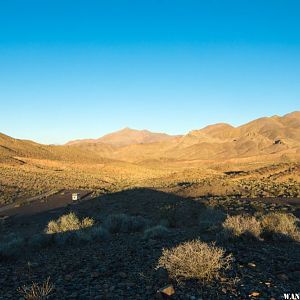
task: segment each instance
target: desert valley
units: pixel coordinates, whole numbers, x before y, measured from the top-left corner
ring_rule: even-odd
[[[70,141],[64,145],[45,145],[0,134],[0,282],[1,288],[0,299],[247,299],[281,299],[285,293],[299,292],[300,274],[300,231],[299,227],[300,207],[300,112],[294,112],[281,116],[264,117],[236,127],[221,122],[177,136],[126,128],[99,138]],[[72,200],[72,194],[79,197]]]
[[[222,195],[259,196],[279,196],[296,197],[298,193],[300,149],[300,112],[293,112],[282,117],[276,116],[258,119],[236,128],[222,123],[209,126],[199,130],[194,130],[184,135],[172,136],[164,134],[126,128],[98,139],[92,139],[71,141],[62,146],[43,145],[24,140],[18,140],[1,134],[0,139],[1,186],[0,198],[1,204],[6,204],[25,201],[32,197],[55,193],[63,189],[82,189],[91,190],[96,195],[108,192],[114,192],[136,187],[159,188],[167,188],[188,196]],[[253,182],[258,178],[257,187]]]
[[[0,1],[0,300],[300,300],[300,105],[300,1],[291,0],[279,1],[217,1],[110,1],[29,0],[25,1]]]

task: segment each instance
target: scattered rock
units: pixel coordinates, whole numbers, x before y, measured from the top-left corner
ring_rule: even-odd
[[[66,274],[68,275],[65,275],[64,279],[67,281],[70,281],[72,279],[72,275],[70,274]]]
[[[252,292],[251,292],[250,296],[252,297],[256,297],[260,296],[260,292],[254,291]]]
[[[300,282],[300,271],[296,271],[291,273],[290,274],[292,280]]]
[[[164,296],[168,296],[169,297],[175,294],[175,291],[173,285],[170,284],[170,285],[165,286],[158,290],[158,293]]]
[[[292,262],[287,265],[287,269],[290,271],[300,271],[300,262]]]
[[[127,278],[127,274],[123,272],[119,272],[119,275],[122,279],[126,279]]]
[[[278,273],[280,274],[277,274],[277,278],[280,280],[284,281],[288,281],[289,279],[289,278],[286,274],[282,273]]]
[[[248,267],[252,268],[256,268],[256,264],[251,262],[250,262],[246,265],[248,265]]]
[[[100,275],[100,273],[98,272],[92,272],[91,275],[92,278],[98,278]]]

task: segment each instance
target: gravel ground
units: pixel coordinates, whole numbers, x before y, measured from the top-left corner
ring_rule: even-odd
[[[108,240],[102,241],[82,242],[78,244],[59,246],[50,246],[44,249],[24,253],[14,260],[0,260],[0,299],[23,299],[17,289],[24,285],[29,285],[33,282],[41,283],[49,277],[54,286],[53,291],[48,299],[113,299],[157,299],[157,290],[168,284],[173,284],[175,292],[171,299],[201,299],[205,300],[226,299],[282,299],[284,293],[300,293],[300,244],[295,242],[279,242],[248,240],[241,240],[217,244],[233,255],[234,260],[231,269],[226,271],[215,281],[208,283],[204,283],[194,280],[183,282],[177,282],[171,279],[165,270],[155,268],[164,248],[171,248],[189,240],[196,239],[206,242],[216,241],[217,232],[202,232],[191,217],[197,209],[201,210],[204,207],[188,199],[183,199],[176,196],[158,192],[137,190],[108,196],[72,208],[82,215],[98,216],[101,221],[107,214],[125,212],[126,214],[141,215],[149,219],[155,224],[161,218],[160,211],[171,203],[180,207],[180,214],[174,216],[181,219],[177,227],[170,229],[169,235],[163,238],[154,240],[143,240],[143,233],[132,233],[112,234]],[[45,220],[40,216],[30,217],[30,223],[22,219],[22,227],[18,222],[18,230],[22,229],[26,230],[26,226],[31,227],[34,222],[42,222],[34,226],[35,230],[39,230],[45,226]],[[14,232],[13,221],[9,223],[9,230]],[[60,212],[65,214],[65,209]]]
[[[103,242],[94,242],[75,246],[51,247],[37,253],[33,253],[16,261],[9,261],[1,263],[0,270],[1,299],[20,299],[16,288],[35,282],[40,282],[49,277],[55,287],[50,299],[155,299],[157,290],[169,283],[174,284],[175,292],[173,299],[279,299],[286,292],[299,292],[300,274],[300,247],[297,243],[279,244],[260,242],[239,242],[228,245],[225,249],[234,256],[233,268],[222,275],[219,280],[208,284],[192,281],[184,283],[178,283],[171,280],[165,270],[155,268],[164,247],[170,248],[182,242],[197,237],[192,229],[188,231],[176,230],[171,231],[170,236],[162,240],[143,240],[141,234],[117,234],[112,236],[110,240]],[[255,297],[248,296],[256,292],[260,295]],[[207,241],[211,238],[206,237],[202,239]]]

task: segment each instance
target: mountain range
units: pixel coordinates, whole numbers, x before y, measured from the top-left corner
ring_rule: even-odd
[[[145,130],[136,130],[127,128],[94,140],[82,140],[72,141],[66,144],[69,146],[100,153],[105,156],[110,158],[132,162],[150,159],[164,158],[186,160],[197,160],[238,158],[264,155],[279,154],[287,156],[298,156],[300,153],[300,112],[294,112],[281,117],[277,116],[260,118],[238,127],[234,127],[228,124],[220,123],[208,126],[199,130],[194,130],[184,135],[171,136],[166,134],[159,133],[155,133]]]
[[[173,136],[163,133],[157,133],[151,132],[147,130],[136,130],[127,127],[123,129],[103,136],[97,139],[86,139],[71,141],[65,145],[76,145],[86,143],[100,143],[109,144],[115,146],[127,146],[133,144],[145,144],[158,142],[167,141],[177,137],[178,136]]]
[[[154,133],[147,130],[136,130],[127,128],[106,135],[97,139],[87,139],[71,141],[65,145],[59,146],[42,145],[31,141],[19,140],[0,134],[0,159],[12,159],[16,157],[30,157],[69,160],[100,161],[107,161],[114,160],[140,163],[144,161],[163,159],[170,160],[220,160],[224,159],[269,156],[280,159],[298,159],[300,155],[300,112],[296,111],[285,115],[260,118],[243,125],[236,127],[223,123],[214,124],[198,130],[194,130],[184,135],[178,135],[174,136],[163,133]]]

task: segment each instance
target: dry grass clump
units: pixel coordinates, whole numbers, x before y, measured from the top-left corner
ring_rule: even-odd
[[[213,279],[218,278],[220,271],[230,268],[232,258],[231,254],[226,256],[224,250],[215,246],[214,244],[209,245],[198,240],[195,240],[187,242],[169,250],[164,248],[162,255],[159,260],[158,267],[162,267],[166,269],[171,277],[175,279],[197,279],[203,281],[210,281]]]
[[[100,226],[96,226],[87,231],[91,237],[94,242],[94,240],[98,241],[101,241],[109,239],[110,235],[108,231],[104,227]]]
[[[9,258],[14,258],[18,256],[23,252],[25,243],[25,240],[21,237],[14,234],[9,234],[1,241],[0,248],[0,258],[6,259]]]
[[[114,233],[120,233],[120,232],[124,233],[137,232],[142,230],[146,227],[147,223],[147,220],[140,216],[129,216],[125,214],[112,214],[114,215],[109,215],[104,222],[104,226],[109,232]]]
[[[28,241],[28,247],[32,249],[38,249],[45,248],[49,246],[53,243],[53,236],[43,233],[41,234],[34,234],[33,237],[32,235]]]
[[[169,231],[165,226],[161,225],[156,225],[158,226],[151,227],[145,230],[143,238],[146,239],[159,239],[165,237],[169,234]]]
[[[103,241],[109,239],[109,233],[103,226],[92,226],[94,223],[93,219],[85,218],[81,221],[76,217],[74,219],[74,214],[70,214],[61,217],[58,221],[51,221],[50,224],[55,224],[55,227],[48,226],[45,233],[34,234],[30,237],[26,238],[21,237],[14,234],[10,234],[2,238],[0,245],[0,260],[5,259],[16,258],[24,253],[24,251],[33,251],[51,246],[63,246],[72,244],[76,244],[84,242],[90,242]],[[71,217],[64,218],[69,215]],[[70,219],[73,220],[71,223]]]
[[[83,242],[90,243],[90,242],[103,241],[109,239],[110,236],[108,231],[104,228],[101,226],[95,226],[85,229],[80,229],[82,230],[63,232],[55,234],[54,241],[56,245],[61,246],[79,244]]]
[[[88,242],[99,241],[107,240],[109,238],[109,234],[107,230],[101,226],[96,226],[86,230],[80,230],[75,232],[76,237],[75,237],[79,242],[84,241]]]
[[[34,282],[29,286],[23,286],[19,288],[18,287],[18,292],[21,294],[24,299],[29,300],[40,300],[47,299],[49,295],[50,295],[54,288],[54,285],[50,282],[50,278],[49,278],[41,284],[38,284]]]
[[[216,229],[220,227],[224,221],[226,217],[226,214],[222,211],[218,209],[215,209],[211,207],[208,207],[202,211],[199,216],[199,227],[200,225],[201,229],[210,230]]]
[[[276,240],[293,240],[300,241],[300,230],[297,224],[299,220],[292,214],[283,213],[277,212],[272,212],[262,217],[261,222],[263,232],[263,236],[269,238]]]
[[[51,220],[48,224],[46,229],[46,233],[49,234],[64,232],[76,230],[78,230],[89,227],[93,226],[94,222],[94,220],[90,218],[84,218],[81,222],[80,219],[72,212],[70,213],[62,216],[57,220]]]
[[[241,237],[255,238],[259,238],[261,233],[261,225],[259,221],[254,217],[250,216],[236,215],[238,216],[228,216],[224,223],[223,224],[223,230],[221,236],[222,238],[227,239]]]
[[[196,202],[187,204],[183,201],[178,202],[174,201],[173,203],[166,204],[159,208],[159,217],[166,226],[172,228],[188,227],[192,227],[198,224],[198,211],[199,206]],[[189,218],[186,217],[189,216]]]

